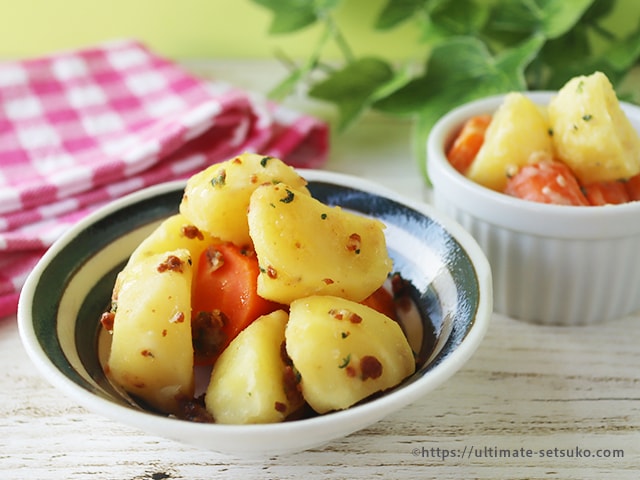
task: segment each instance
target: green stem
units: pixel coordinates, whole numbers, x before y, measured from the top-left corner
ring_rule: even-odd
[[[345,37],[335,21],[331,15],[327,15],[324,19],[328,30],[331,36],[342,53],[344,57],[346,62],[350,63],[356,60],[352,50],[348,44]]]

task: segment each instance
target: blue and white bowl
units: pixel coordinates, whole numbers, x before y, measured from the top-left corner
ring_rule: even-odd
[[[424,360],[415,373],[396,388],[344,411],[277,424],[255,425],[227,425],[195,423],[146,411],[116,391],[107,380],[101,367],[99,343],[101,314],[108,305],[115,276],[137,244],[163,219],[176,212],[183,193],[184,182],[173,182],[149,188],[116,201],[79,222],[50,248],[26,281],[19,303],[18,319],[21,337],[30,357],[48,381],[89,410],[150,433],[227,454],[241,456],[260,456],[286,453],[315,447],[363,428],[417,400],[447,380],[469,359],[483,338],[492,312],[492,281],[488,262],[476,242],[460,226],[424,204],[412,202],[375,184],[345,175],[321,171],[301,170],[314,197],[326,203],[378,218],[386,224],[387,243],[397,271],[411,283],[421,319],[410,328],[412,345],[418,345]]]

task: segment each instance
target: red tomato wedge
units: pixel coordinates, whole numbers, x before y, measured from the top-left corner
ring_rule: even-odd
[[[260,316],[285,307],[260,297],[257,292],[257,280],[259,273],[258,261],[254,251],[228,242],[211,244],[202,254],[199,260],[197,272],[192,289],[192,327],[196,364],[209,364],[214,362],[217,357],[238,334],[254,320]]]
[[[464,174],[474,160],[484,141],[486,130],[491,122],[492,116],[488,115],[480,115],[472,117],[465,122],[448,151],[447,154],[447,159],[456,170]]]
[[[619,181],[608,181],[606,182],[599,182],[583,186],[583,190],[590,205],[597,206],[612,204],[618,204],[630,202],[629,194],[626,188],[625,182]]]
[[[629,196],[630,201],[640,201],[640,174],[629,179],[625,184],[625,188]]]
[[[546,161],[522,167],[515,175],[508,180],[504,193],[523,199],[542,203],[564,205],[587,206],[590,204],[584,195],[576,178],[568,166],[560,162],[554,161]]]

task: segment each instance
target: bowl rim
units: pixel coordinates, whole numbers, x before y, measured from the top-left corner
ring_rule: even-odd
[[[553,236],[561,238],[574,238],[592,239],[621,237],[640,233],[640,224],[637,220],[640,213],[640,201],[630,202],[625,204],[582,207],[546,204],[520,199],[495,191],[471,181],[450,165],[444,153],[445,146],[466,119],[473,115],[495,112],[507,94],[499,94],[471,101],[455,108],[440,118],[431,130],[426,143],[427,170],[435,192],[458,207],[491,223],[507,229],[543,236]],[[546,105],[557,92],[551,91],[520,92],[536,103]],[[634,120],[640,129],[640,107],[626,102],[619,103],[630,120]]]
[[[355,188],[383,196],[415,209],[439,223],[463,248],[472,262],[479,287],[478,306],[472,324],[458,347],[441,362],[435,365],[418,380],[407,384],[403,388],[354,408],[297,421],[269,424],[245,425],[204,424],[162,416],[120,405],[86,390],[69,378],[49,359],[36,334],[32,320],[33,305],[32,301],[39,278],[52,260],[74,237],[97,221],[130,204],[184,187],[186,180],[176,180],[145,188],[109,203],[79,221],[62,235],[45,253],[28,277],[20,295],[17,318],[20,337],[29,357],[44,377],[54,386],[91,411],[149,432],[155,432],[166,437],[171,430],[179,430],[195,436],[220,434],[233,444],[247,438],[269,445],[277,434],[300,434],[309,428],[318,428],[318,440],[322,443],[346,434],[344,424],[350,422],[350,433],[371,424],[392,412],[415,401],[442,383],[460,369],[476,350],[485,334],[492,314],[492,286],[491,271],[487,258],[471,235],[456,222],[429,205],[412,200],[374,182],[342,173],[309,169],[298,169],[299,173],[308,180],[330,182]]]

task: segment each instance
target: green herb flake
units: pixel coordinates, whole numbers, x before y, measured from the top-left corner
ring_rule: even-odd
[[[345,368],[349,365],[351,358],[351,354],[348,354],[343,360],[341,364],[339,366],[340,369],[344,369]]]
[[[293,192],[292,193],[289,189],[285,189],[285,190],[287,194],[285,198],[280,199],[280,202],[285,203],[291,203],[294,199],[295,196]]]
[[[225,185],[226,181],[226,172],[223,168],[216,173],[216,174],[211,180],[210,184],[214,187],[221,187]]]
[[[324,220],[327,218],[327,214],[326,213],[322,213],[321,215],[321,219]]]
[[[350,334],[350,332],[341,332],[341,337],[342,339],[346,339]]]
[[[584,81],[579,81],[576,90],[577,93],[583,93],[584,89]]]
[[[262,167],[266,167],[269,160],[273,159],[273,157],[269,156],[265,156],[260,160],[260,164]]]
[[[584,116],[583,114],[582,120],[586,122],[590,121],[593,118],[591,114],[585,114]]]

